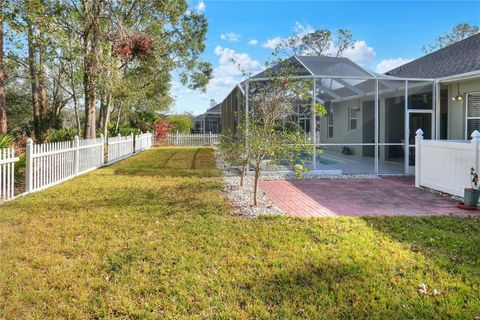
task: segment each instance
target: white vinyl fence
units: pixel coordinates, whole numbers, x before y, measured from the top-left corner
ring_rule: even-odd
[[[418,187],[426,187],[443,192],[463,197],[463,189],[470,186],[470,168],[473,167],[477,170],[480,170],[479,165],[480,149],[479,151],[480,134],[477,130],[471,134],[472,140],[468,141],[428,140],[423,140],[423,132],[420,128],[416,133],[415,162],[415,185]]]
[[[30,138],[27,142],[26,151],[26,192],[31,192],[44,189],[95,169],[103,165],[104,142],[103,135],[99,138],[95,139],[81,140],[77,137],[72,141],[41,144],[34,144]]]
[[[133,135],[126,136],[122,136],[118,135],[117,137],[108,138],[108,154],[107,163],[110,164],[131,156],[134,152],[133,145]]]
[[[169,134],[166,140],[166,144],[170,145],[179,146],[213,146],[219,143],[219,134],[186,134],[176,133],[174,134]]]
[[[15,150],[12,148],[8,148],[4,149],[0,149],[0,202],[12,199],[14,198],[14,169],[15,163],[20,159],[17,157],[15,157]]]
[[[72,141],[41,144],[35,144],[31,138],[27,141],[25,158],[26,158],[25,194],[47,188],[98,168],[105,164],[105,142],[102,134],[99,138],[82,140],[77,137]],[[124,137],[120,136],[110,138],[107,144],[108,155],[106,164],[110,164],[150,148],[155,141],[154,135],[148,132],[139,135],[134,139],[133,135]],[[19,160],[13,148],[0,149],[0,202],[15,198],[15,163]],[[134,151],[134,141],[136,146]]]
[[[139,152],[150,148],[152,145],[152,136],[154,136],[150,133],[149,132],[145,133],[141,133],[140,135],[136,135],[135,138],[135,152]]]

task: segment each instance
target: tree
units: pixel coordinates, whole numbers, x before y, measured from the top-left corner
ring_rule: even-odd
[[[83,137],[92,138],[98,133],[97,127],[106,134],[113,121],[117,128],[123,123],[137,124],[146,128],[145,119],[150,118],[153,124],[157,117],[143,117],[167,110],[173,101],[170,92],[173,71],[178,74],[181,82],[196,90],[204,90],[211,77],[212,69],[210,64],[202,61],[200,57],[205,48],[205,40],[208,24],[204,15],[190,9],[187,0],[143,1],[80,0],[62,1],[26,0],[10,1],[3,0],[2,4],[7,3],[12,14],[5,19],[9,27],[7,31],[12,34],[10,44],[13,48],[5,51],[6,65],[14,67],[12,78],[6,72],[4,77],[12,79],[5,89],[5,97],[11,96],[11,101],[16,104],[12,109],[23,109],[25,102],[18,88],[25,90],[25,83],[29,86],[31,118],[14,122],[25,125],[23,132],[34,132],[39,141],[47,129],[62,126],[62,117],[71,111],[75,113],[74,121],[78,131],[83,128]],[[27,128],[28,123],[33,123],[33,130]]]
[[[3,0],[0,8],[2,16],[0,22],[0,134],[7,134],[7,123],[6,102],[5,94],[4,75],[4,51],[3,47],[4,45],[3,16]]]
[[[249,160],[249,154],[247,146],[244,123],[242,121],[237,128],[236,134],[232,134],[231,132],[225,132],[219,136],[219,144],[218,149],[222,157],[226,163],[232,166],[241,166],[240,182],[240,186],[243,186],[244,179]]]
[[[167,117],[167,121],[172,125],[172,130],[173,132],[186,133],[190,133],[191,130],[193,125],[192,118],[190,115],[170,115]]]
[[[462,40],[471,36],[478,33],[480,30],[478,26],[467,24],[469,23],[459,23],[454,26],[451,31],[445,33],[439,36],[435,39],[435,43],[427,45],[422,48],[425,53],[430,53]]]
[[[275,53],[288,56],[295,55],[333,56],[337,57],[342,56],[345,51],[351,48],[353,48],[355,41],[351,32],[346,29],[338,29],[335,36],[331,31],[326,29],[320,29],[310,33],[296,33],[288,37],[279,43],[275,49]]]
[[[254,182],[254,205],[257,206],[257,198],[258,182],[262,168],[262,162],[268,158],[273,165],[281,161],[288,163],[299,178],[305,170],[303,157],[312,153],[315,146],[307,143],[297,130],[278,130],[279,124],[293,113],[295,104],[301,102],[310,106],[319,115],[325,114],[325,107],[317,103],[312,97],[313,81],[309,79],[296,79],[293,66],[286,60],[278,60],[271,63],[274,67],[266,70],[266,81],[255,81],[251,83],[249,100],[251,104],[245,129],[241,134],[245,136],[249,159],[253,161],[255,169]]]

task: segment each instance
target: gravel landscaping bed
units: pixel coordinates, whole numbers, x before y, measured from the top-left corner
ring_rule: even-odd
[[[246,176],[244,179],[244,183],[242,187],[240,185],[240,179],[241,169],[227,166],[217,155],[216,160],[217,167],[222,170],[224,182],[224,191],[230,202],[234,214],[252,218],[262,214],[271,215],[279,215],[284,214],[284,211],[278,208],[259,188],[257,198],[258,205],[256,208],[253,204],[253,198],[254,180],[253,176]]]

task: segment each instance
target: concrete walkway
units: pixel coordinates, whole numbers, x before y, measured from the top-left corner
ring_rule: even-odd
[[[393,216],[406,215],[410,216],[427,215],[444,215],[453,214],[461,216],[480,215],[480,211],[466,211],[456,208],[456,201],[450,198],[441,196],[427,191],[419,190],[414,187],[414,180],[409,177],[389,177],[378,179],[366,179],[334,180],[330,179],[314,180],[282,180],[260,181],[260,189],[274,202],[289,215],[302,217],[355,216]]]

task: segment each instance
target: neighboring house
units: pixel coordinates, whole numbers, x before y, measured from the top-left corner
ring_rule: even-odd
[[[192,132],[195,133],[208,133],[217,134],[221,132],[221,104],[216,104],[215,100],[211,100],[211,106],[205,113],[198,116],[194,117],[193,121],[193,125]]]
[[[314,117],[307,106],[298,105],[289,120],[298,124],[298,130],[310,134],[313,141],[325,150],[310,159],[312,169],[346,173],[401,174],[414,173],[415,155],[415,131],[420,128],[424,131],[426,139],[466,139],[474,129],[480,129],[480,33],[430,54],[383,74],[379,74],[358,65],[346,58],[297,56],[288,59],[296,71],[296,77],[315,79],[315,98],[327,107],[328,113],[323,117]],[[237,85],[222,103],[222,114],[225,131],[234,131],[243,110],[249,108],[245,94],[247,87],[253,81],[265,81],[265,71]]]

